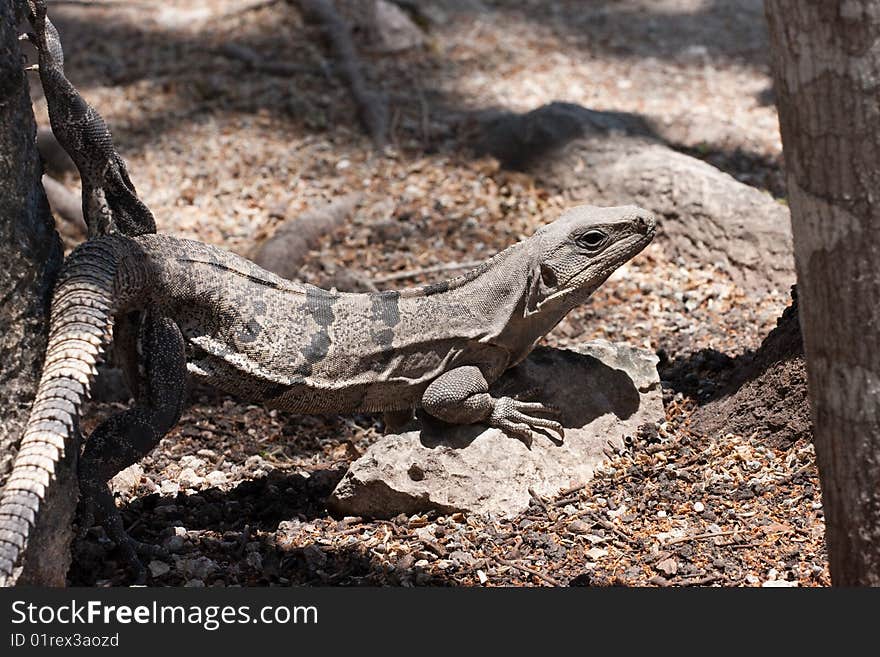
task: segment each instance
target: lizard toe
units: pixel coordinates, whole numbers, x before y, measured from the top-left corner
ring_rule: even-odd
[[[529,447],[532,442],[532,431],[528,424],[515,422],[508,419],[501,418],[494,421],[492,425],[513,437],[523,441]]]

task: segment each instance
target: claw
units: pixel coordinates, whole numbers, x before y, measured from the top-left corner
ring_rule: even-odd
[[[39,71],[39,65],[37,64],[33,64],[28,66],[23,70],[28,71]]]
[[[507,397],[501,397],[495,401],[495,405],[490,420],[491,425],[522,438],[528,437],[527,445],[531,443],[531,434],[534,429],[550,429],[559,434],[560,438],[564,438],[564,428],[559,422],[547,418],[537,417],[533,413],[554,414],[559,415],[559,410],[548,406],[540,402],[525,402]]]

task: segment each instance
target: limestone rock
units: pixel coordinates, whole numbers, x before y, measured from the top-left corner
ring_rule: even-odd
[[[512,396],[536,389],[541,392],[534,397],[559,408],[566,436],[561,442],[555,434],[535,434],[530,447],[498,430],[481,426],[452,426],[424,418],[422,430],[384,436],[371,446],[350,468],[327,502],[339,514],[389,518],[402,513],[409,514],[430,510],[449,512],[461,511],[513,516],[529,507],[529,487],[540,495],[551,496],[566,488],[589,481],[609,445],[620,448],[625,436],[634,435],[641,424],[660,422],[664,415],[654,353],[623,344],[595,341],[567,350],[539,347],[521,364],[508,372],[493,387],[492,394]]]

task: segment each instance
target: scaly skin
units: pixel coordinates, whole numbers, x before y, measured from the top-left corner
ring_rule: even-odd
[[[619,266],[641,251],[654,237],[654,218],[637,207],[603,208],[580,206],[461,277],[424,287],[370,294],[344,294],[282,279],[227,251],[198,242],[161,235],[99,237],[78,247],[66,261],[53,298],[48,352],[34,408],[11,476],[0,500],[0,583],[11,582],[41,500],[77,421],[97,361],[111,339],[111,326],[138,312],[153,319],[140,324],[141,371],[134,408],[105,422],[90,437],[81,462],[86,507],[96,506],[134,564],[136,545],[125,537],[105,484],[114,474],[147,453],[179,419],[185,369],[219,388],[278,409],[302,413],[398,412],[419,408],[449,423],[486,423],[528,440],[534,428],[563,431],[558,422],[538,416],[551,410],[539,403],[491,397],[488,385],[523,358],[572,308],[581,303]]]
[[[88,391],[95,366],[113,336],[135,398],[134,407],[103,422],[88,439],[80,464],[82,503],[81,530],[90,527],[94,510],[99,512],[109,533],[134,567],[139,580],[146,576],[136,554],[156,551],[126,536],[106,481],[149,451],[180,418],[186,370],[228,391],[276,408],[305,413],[385,412],[387,421],[403,421],[416,407],[452,423],[484,422],[528,441],[532,428],[563,430],[556,421],[538,416],[552,410],[539,403],[489,396],[489,384],[528,354],[534,344],[624,262],[641,250],[653,238],[654,220],[639,208],[577,208],[463,277],[422,288],[368,295],[339,294],[283,280],[241,258],[204,244],[156,235],[153,216],[137,196],[104,121],[65,77],[60,38],[46,15],[44,0],[28,0],[41,76],[54,133],[78,166],[83,182],[83,206],[90,237],[118,234],[91,240],[71,254],[56,285],[44,373],[14,468],[0,501],[0,585],[14,584],[21,555],[59,458],[75,441],[80,406]]]
[[[28,0],[29,17],[34,33],[26,35],[37,49],[39,57],[38,71],[47,102],[52,130],[59,143],[72,158],[80,174],[83,190],[83,212],[90,238],[111,233],[119,233],[132,236],[156,232],[155,221],[150,211],[138,197],[123,160],[115,149],[109,129],[101,116],[80,94],[67,78],[64,71],[64,58],[59,34],[47,16],[45,0]]]

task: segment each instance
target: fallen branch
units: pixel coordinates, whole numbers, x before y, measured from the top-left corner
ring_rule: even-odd
[[[388,109],[386,100],[382,95],[369,89],[363,74],[361,65],[353,44],[349,27],[339,14],[331,0],[299,0],[299,5],[304,15],[321,24],[325,34],[330,42],[333,53],[338,62],[338,69],[348,86],[352,97],[358,108],[359,119],[377,147],[383,147],[387,141],[388,121]]]
[[[738,534],[742,531],[740,529],[726,531],[705,533],[681,537],[670,540],[662,544],[665,546],[696,540],[708,539],[713,538]]]
[[[303,73],[318,75],[325,72],[316,67],[285,62],[264,60],[255,50],[239,44],[227,43],[215,51],[220,55],[243,62],[250,68],[263,73],[280,76],[290,76]]]
[[[513,568],[532,575],[552,586],[557,587],[561,587],[560,583],[551,577],[531,568],[517,564],[514,562],[498,557],[495,559],[503,565]]]
[[[87,234],[87,227],[83,215],[81,197],[53,178],[44,174],[41,180],[51,209],[58,217],[74,226],[83,236]]]

